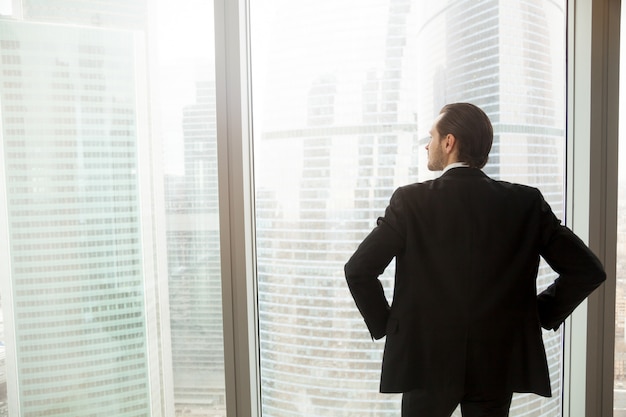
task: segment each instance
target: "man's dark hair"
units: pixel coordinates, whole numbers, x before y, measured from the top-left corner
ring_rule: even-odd
[[[442,115],[437,124],[437,130],[441,138],[449,134],[455,135],[459,153],[458,156],[459,161],[467,163],[470,167],[477,168],[482,168],[487,162],[493,141],[493,127],[488,117],[481,109],[474,105],[469,103],[454,103],[445,105],[439,113]]]

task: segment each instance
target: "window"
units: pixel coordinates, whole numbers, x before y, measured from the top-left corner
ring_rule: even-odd
[[[468,100],[482,107],[491,118],[495,129],[494,147],[486,171],[496,178],[538,186],[561,219],[565,216],[565,60],[566,2],[540,1],[474,1],[438,2],[394,0],[373,0],[352,2],[286,1],[251,1],[253,114],[256,198],[256,227],[262,416],[398,416],[399,396],[377,394],[383,343],[372,342],[351,298],[343,276],[343,265],[382,214],[395,187],[431,177],[425,162],[428,132],[443,103]],[[549,358],[554,397],[547,399],[525,395],[517,395],[511,408],[514,416],[561,416],[562,333],[545,332],[544,339]],[[548,267],[542,265],[538,286],[545,286],[555,278]],[[393,262],[382,277],[390,299],[392,291]]]
[[[7,240],[2,255],[0,335],[0,416],[47,416],[92,415],[131,416],[226,415],[218,209],[215,92],[212,3],[193,1],[153,1],[47,2],[28,0],[6,11],[10,16],[0,18],[0,111],[2,116],[1,181],[2,239]],[[200,38],[205,48],[194,47]]]
[[[89,415],[134,416],[342,416],[357,411],[359,416],[398,416],[399,396],[376,395],[382,343],[371,341],[344,284],[343,264],[380,215],[396,186],[428,178],[423,148],[432,119],[444,103],[463,99],[481,105],[494,121],[496,140],[487,172],[494,177],[539,186],[559,216],[568,218],[571,182],[585,182],[565,167],[566,108],[576,110],[568,122],[583,143],[593,100],[586,98],[586,63],[598,61],[577,53],[575,83],[568,77],[567,90],[578,94],[566,101],[566,17],[589,16],[567,25],[582,43],[600,29],[590,19],[611,0],[530,0],[428,1],[422,0],[300,1],[270,0],[110,0],[90,1],[0,0],[0,345],[0,417]],[[575,355],[568,359],[568,345],[584,346],[585,336],[562,348],[563,332],[545,335],[555,397],[515,396],[512,416],[556,416],[579,412],[560,397],[584,398],[586,377],[570,370],[589,363]],[[584,145],[575,158],[584,165],[592,159]],[[548,268],[542,267],[540,286],[553,278]],[[392,267],[382,277],[391,296]]]

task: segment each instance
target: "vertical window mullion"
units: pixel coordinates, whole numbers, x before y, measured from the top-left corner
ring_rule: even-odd
[[[257,333],[255,277],[254,225],[253,218],[254,209],[251,146],[251,122],[249,84],[249,50],[247,14],[247,1],[216,0],[215,4],[218,159],[223,300],[227,404],[228,416],[259,416]]]

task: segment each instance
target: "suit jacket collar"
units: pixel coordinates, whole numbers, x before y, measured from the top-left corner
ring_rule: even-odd
[[[466,177],[480,177],[484,178],[488,176],[480,169],[468,167],[455,167],[448,170],[442,174],[439,178],[450,178],[457,177],[455,178]]]

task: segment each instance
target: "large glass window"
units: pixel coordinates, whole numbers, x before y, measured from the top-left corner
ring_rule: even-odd
[[[399,396],[377,394],[383,343],[372,342],[351,298],[343,276],[343,266],[363,237],[372,229],[396,187],[433,176],[426,168],[424,148],[432,122],[444,102],[469,101],[481,106],[492,119],[495,132],[494,148],[486,172],[496,178],[539,186],[556,213],[564,219],[565,76],[565,1],[532,0],[522,1],[493,0],[429,1],[390,0],[320,1],[256,0],[251,2],[252,64],[257,250],[262,412],[264,417],[399,416]],[[529,395],[515,395],[512,416],[560,416],[562,345],[560,332],[545,332],[544,339],[549,358],[553,395],[551,400]],[[537,284],[541,288],[555,277],[544,264]],[[382,278],[390,298],[392,291],[393,263]]]
[[[215,97],[212,2],[194,0],[166,1],[117,0],[97,1],[25,1],[0,4],[0,105],[1,127],[0,163],[0,307],[0,416],[225,416],[225,397],[218,217]]]
[[[226,416],[226,399],[218,209],[213,3],[200,0],[108,0],[94,1],[0,0],[0,416]],[[342,266],[381,215],[395,187],[433,177],[425,168],[425,147],[431,122],[444,102],[472,101],[485,109],[495,125],[495,144],[486,172],[496,178],[539,186],[557,214],[564,219],[565,71],[565,0],[297,0],[250,0],[251,24],[259,332],[262,417],[399,416],[399,396],[377,394],[383,342],[372,342],[345,285]],[[544,336],[554,390],[551,400],[522,394],[514,398],[512,416],[559,416],[561,411],[562,333],[546,332]],[[540,289],[555,276],[542,264],[539,281]],[[393,270],[391,265],[382,278],[391,298]]]

